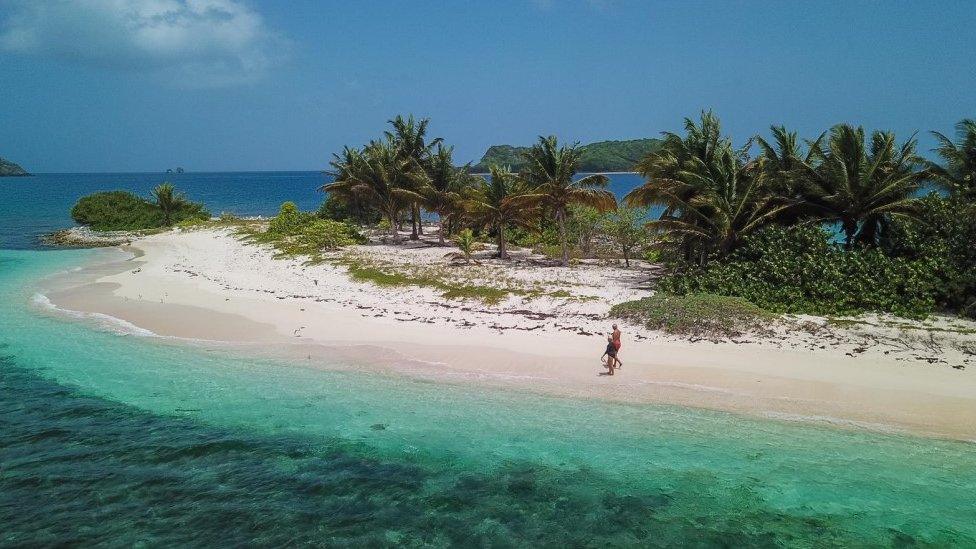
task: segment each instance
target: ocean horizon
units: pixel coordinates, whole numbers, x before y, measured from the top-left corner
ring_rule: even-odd
[[[44,247],[40,237],[58,230],[76,226],[69,213],[76,201],[83,196],[98,191],[126,190],[147,198],[153,187],[168,180],[192,200],[203,202],[214,216],[229,213],[241,216],[272,216],[284,201],[293,201],[302,210],[313,211],[318,209],[326,195],[317,189],[331,180],[323,171],[244,171],[240,172],[186,172],[182,173],[142,172],[69,173],[35,174],[29,177],[0,178],[0,249],[31,249]],[[618,196],[622,196],[642,181],[637,174],[618,173],[609,175],[611,182],[608,188]]]

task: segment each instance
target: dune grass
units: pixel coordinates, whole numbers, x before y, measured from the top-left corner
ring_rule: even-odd
[[[744,334],[768,331],[770,324],[777,320],[777,315],[764,310],[744,299],[706,294],[693,294],[678,296],[659,293],[652,296],[615,305],[611,310],[611,316],[638,322],[651,329],[684,336],[711,338],[728,338],[740,336]]]

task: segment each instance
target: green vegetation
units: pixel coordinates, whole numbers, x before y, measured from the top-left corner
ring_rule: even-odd
[[[545,208],[553,212],[558,229],[562,265],[569,265],[569,250],[566,228],[569,205],[589,206],[602,212],[616,209],[616,200],[612,193],[604,189],[610,180],[604,175],[595,174],[578,179],[573,179],[581,163],[582,151],[575,145],[559,147],[556,136],[550,136],[546,138],[540,137],[538,143],[524,154],[527,164],[521,175],[531,190],[541,196]]]
[[[476,241],[473,233],[470,229],[466,228],[458,233],[454,240],[455,245],[458,247],[466,262],[470,262],[472,254],[475,248]]]
[[[646,209],[621,207],[600,220],[602,232],[608,236],[610,245],[623,255],[625,266],[630,267],[630,260],[646,246],[648,241],[647,231],[644,226],[647,215]]]
[[[597,172],[619,172],[632,171],[639,160],[660,146],[661,141],[657,139],[638,139],[621,141],[605,141],[588,144],[579,147],[581,155],[578,171],[590,173]],[[491,165],[507,166],[516,171],[523,169],[528,162],[524,155],[529,152],[530,147],[517,147],[509,145],[496,145],[490,147],[479,162],[470,168],[474,173],[487,173]]]
[[[835,315],[881,312],[918,318],[940,310],[976,317],[976,204],[976,123],[967,119],[957,124],[957,141],[938,133],[940,164],[919,157],[915,138],[899,141],[893,134],[842,123],[807,141],[782,126],[771,127],[771,136],[752,136],[740,147],[735,147],[712,112],[703,112],[698,120],[686,119],[683,133],[666,133],[633,159],[646,181],[627,195],[622,206],[606,191],[607,177],[598,174],[576,179],[594,151],[620,150],[620,144],[560,145],[555,137],[541,137],[532,148],[493,147],[481,165],[488,177],[472,176],[468,167],[454,167],[452,148],[427,136],[428,120],[398,117],[389,121],[392,130],[361,148],[347,148],[331,162],[335,181],[322,188],[330,194],[319,215],[335,220],[372,215],[395,243],[409,222],[411,239],[420,238],[423,228],[418,221],[425,210],[439,219],[439,243],[454,241],[468,251],[475,240],[497,243],[497,257],[507,258],[512,243],[558,259],[566,267],[576,258],[622,259],[627,266],[640,255],[665,267],[660,287],[673,296],[707,295],[742,298],[767,311]],[[947,196],[921,196],[922,189],[934,182]],[[664,207],[661,217],[644,223],[649,207]]]
[[[911,219],[898,219],[893,222],[889,232],[882,239],[881,246],[889,256],[923,266],[927,274],[929,287],[937,309],[957,312],[964,316],[976,319],[976,213],[972,202],[961,193],[944,197],[932,194],[919,200],[916,217]]]
[[[269,223],[266,229],[261,229],[248,225],[242,226],[238,232],[246,241],[272,245],[278,252],[276,256],[280,258],[287,257],[308,256],[310,264],[323,261],[322,252],[336,250],[346,246],[365,242],[365,238],[352,225],[332,220],[319,218],[313,213],[300,211],[293,202],[284,202],[280,208],[279,212]]]
[[[950,138],[939,132],[931,132],[940,144],[936,151],[943,160],[943,164],[932,162],[926,163],[931,179],[939,184],[953,195],[958,196],[971,204],[976,202],[976,120],[970,119],[965,119],[956,124],[957,142],[953,142]]]
[[[379,265],[365,264],[356,259],[348,258],[336,262],[345,265],[352,280],[371,283],[383,287],[400,287],[409,286],[431,288],[442,292],[441,297],[448,299],[469,299],[481,301],[487,304],[495,304],[511,296],[519,296],[531,299],[539,297],[574,298],[569,292],[563,291],[548,292],[541,289],[532,289],[490,286],[479,284],[462,283],[433,270],[427,270],[422,273],[403,273],[388,265]]]
[[[31,175],[20,166],[7,160],[0,158],[0,177],[15,176],[27,176]]]
[[[71,215],[76,222],[97,231],[137,231],[162,228],[195,220],[207,220],[211,216],[202,204],[189,201],[174,189],[172,185],[165,183],[153,190],[154,201],[149,201],[127,191],[98,192],[81,198],[72,208]]]
[[[652,222],[660,255],[672,272],[660,283],[664,290],[680,294],[711,293],[745,298],[770,311],[822,314],[853,314],[870,311],[920,317],[940,309],[973,316],[976,303],[973,242],[976,236],[971,185],[976,147],[976,123],[960,122],[958,144],[939,134],[944,165],[928,162],[917,155],[915,139],[899,143],[891,132],[874,131],[868,136],[862,128],[842,123],[813,140],[802,141],[781,126],[772,128],[772,139],[754,137],[760,155],[752,157],[748,146],[734,148],[713,113],[703,112],[700,121],[685,120],[685,135],[666,133],[662,148],[643,159],[637,167],[647,181],[626,196],[628,204],[665,207],[661,218]],[[940,183],[950,196],[918,196],[926,180]],[[841,244],[835,243],[836,236],[819,227],[839,227]]]
[[[462,285],[448,283],[434,276],[412,276],[368,266],[353,263],[348,265],[348,272],[354,280],[373,283],[378,286],[390,287],[411,286],[432,288],[443,291],[442,297],[449,299],[476,299],[489,304],[496,304],[511,294],[520,292],[511,290],[479,285]]]
[[[471,192],[472,198],[468,201],[467,212],[476,221],[489,227],[496,233],[497,247],[497,256],[502,259],[508,259],[507,248],[506,229],[510,224],[529,228],[538,215],[537,206],[542,197],[532,191],[524,181],[505,169],[492,165],[490,178],[480,180],[479,186]]]
[[[647,328],[685,336],[708,338],[728,338],[767,330],[769,324],[775,320],[775,316],[745,299],[704,294],[693,294],[677,296],[658,293],[652,296],[616,305],[611,309],[610,316],[633,321],[645,325]]]
[[[721,261],[713,262],[703,268],[693,268],[664,279],[661,285],[663,291],[676,294],[691,294],[704,293],[742,297],[767,310],[782,313],[807,313],[821,315],[847,315],[870,311],[885,311],[908,317],[923,317],[935,307],[932,272],[929,263],[888,256],[879,249],[846,250],[831,241],[831,236],[821,227],[806,225],[786,228],[771,225],[747,238],[743,245]]]

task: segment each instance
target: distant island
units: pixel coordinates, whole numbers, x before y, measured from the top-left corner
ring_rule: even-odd
[[[620,172],[633,171],[635,164],[643,157],[659,148],[661,143],[659,139],[649,138],[617,141],[602,141],[581,146],[582,157],[579,169],[583,172]],[[506,145],[495,145],[488,148],[481,160],[471,168],[474,173],[486,173],[490,164],[506,166],[517,172],[524,164],[523,155],[530,147]]]
[[[15,176],[27,176],[31,175],[20,166],[14,163],[1,158],[0,159],[0,177]]]

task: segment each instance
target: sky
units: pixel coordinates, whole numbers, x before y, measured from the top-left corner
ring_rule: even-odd
[[[680,131],[684,118],[712,108],[737,144],[780,123],[811,138],[840,121],[893,131],[904,139],[917,130],[922,152],[934,146],[928,130],[951,133],[956,121],[976,114],[976,1],[746,1],[682,2],[639,0],[345,1],[171,0],[0,0],[0,155],[34,172],[160,171],[179,165],[190,171],[321,170],[344,145],[358,146],[381,134],[396,113],[431,118],[430,132],[454,145],[458,162],[477,160],[491,144],[530,144],[541,134],[581,142],[658,136],[663,131]]]

